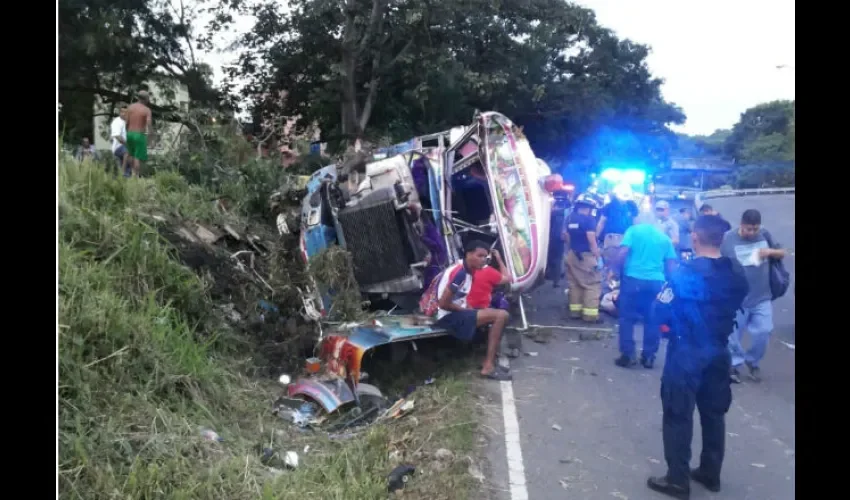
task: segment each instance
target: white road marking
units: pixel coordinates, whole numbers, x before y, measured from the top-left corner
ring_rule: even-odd
[[[510,496],[511,500],[528,500],[528,496],[520,440],[520,432],[513,390],[511,381],[500,381],[502,397],[505,442],[509,477]]]

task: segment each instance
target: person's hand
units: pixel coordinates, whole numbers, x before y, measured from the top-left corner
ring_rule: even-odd
[[[764,259],[767,258],[772,257],[773,253],[773,250],[769,248],[762,248],[758,250],[758,254],[760,258]]]
[[[492,249],[491,251],[492,257],[498,261],[499,260],[501,260],[501,256],[498,250],[496,249]]]

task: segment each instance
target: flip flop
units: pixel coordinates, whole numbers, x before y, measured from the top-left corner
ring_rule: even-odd
[[[509,367],[505,367],[500,364],[497,363],[495,366],[496,370],[498,370],[506,373],[510,373],[510,371],[511,371]],[[479,365],[478,368],[479,370],[483,369],[483,365]]]
[[[494,369],[493,371],[487,374],[479,374],[483,378],[499,381],[512,381],[512,376],[511,372],[501,371],[498,369]]]

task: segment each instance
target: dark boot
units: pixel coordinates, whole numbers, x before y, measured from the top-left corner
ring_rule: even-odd
[[[625,368],[629,368],[633,367],[637,365],[637,361],[632,357],[626,355],[622,355],[613,362],[618,366]]]
[[[647,486],[652,490],[680,500],[690,500],[690,490],[689,485],[681,485],[669,482],[666,476],[660,477],[650,477],[647,481]]]
[[[720,487],[720,482],[719,478],[715,479],[710,478],[706,475],[698,468],[691,470],[691,479],[696,482],[700,483],[702,485],[708,490],[712,492],[719,492],[721,488]]]

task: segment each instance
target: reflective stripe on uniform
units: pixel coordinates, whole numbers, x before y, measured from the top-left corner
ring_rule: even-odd
[[[599,309],[593,309],[586,308],[582,309],[582,315],[586,317],[598,317],[599,313]]]
[[[582,310],[582,304],[570,304],[569,306],[569,310],[573,312],[581,312]]]

